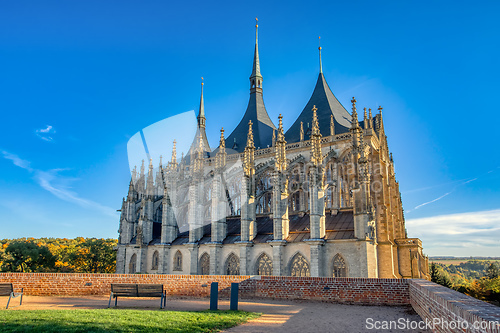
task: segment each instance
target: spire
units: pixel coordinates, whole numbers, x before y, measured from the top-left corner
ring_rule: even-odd
[[[319,61],[320,69],[320,73],[323,73],[322,68],[321,50],[322,49],[320,43],[320,38],[322,37],[318,37],[319,41],[319,48],[318,46],[319,54]]]
[[[356,109],[356,100],[354,96],[351,101],[352,105],[352,116],[351,127],[352,129],[360,127],[359,126],[358,119],[358,115]]]
[[[176,141],[174,138],[172,152],[172,156],[170,164],[170,166],[173,170],[174,169],[177,167],[177,161],[176,154],[177,156],[176,149]]]
[[[223,126],[220,131],[221,132],[220,141],[219,147],[224,148],[225,148],[225,144],[224,131]]]
[[[311,161],[315,166],[319,166],[322,162],[321,141],[322,136],[320,132],[317,114],[317,109],[315,105],[314,105],[312,110],[313,112],[312,129],[310,137],[311,141]]]
[[[278,130],[275,148],[276,149],[275,154],[276,152],[275,166],[277,171],[283,172],[286,171],[287,167],[287,163],[286,154],[285,150],[286,144],[283,126],[282,119],[283,118],[281,114],[278,116],[279,120]]]
[[[335,135],[334,119],[333,115],[332,113],[330,120],[330,134],[331,136]]]
[[[162,155],[160,155],[159,160],[159,166],[161,169],[162,165]]]
[[[254,143],[253,133],[252,128],[252,121],[250,120],[248,124],[249,126],[247,139],[247,143],[246,147],[255,148]],[[273,132],[274,134],[274,131]]]
[[[203,76],[201,79],[202,80],[201,85],[201,93],[199,109],[199,113],[197,118],[198,122],[198,126],[201,128],[205,128],[206,122],[206,120],[204,110],[204,105],[203,88],[204,84],[203,80]]]
[[[275,146],[276,140],[276,134],[274,129],[273,129],[272,144],[272,146]]]
[[[152,159],[151,157],[148,170],[147,187],[147,194],[148,196],[152,196],[154,193],[154,189],[153,187],[154,183],[153,172],[153,164]]]
[[[368,125],[368,121],[367,110],[365,106],[364,111],[364,129],[368,129],[369,128]]]
[[[134,169],[132,171],[132,180],[134,184],[136,183],[137,179],[137,166],[134,166]]]
[[[225,140],[224,135],[224,130],[222,127],[220,131],[221,132],[220,139],[219,149],[216,154],[216,168],[221,168],[225,166],[226,162]]]
[[[369,108],[369,123],[368,121],[369,128],[372,128],[373,119],[372,114],[371,108]]]
[[[252,124],[251,119],[248,124],[249,128],[248,129],[247,142],[246,147],[244,151],[244,164],[243,166],[245,175],[247,176],[251,176],[256,173],[255,172],[255,167],[254,162],[255,156],[254,151],[255,153],[255,148],[253,135]]]
[[[261,89],[262,85],[262,77],[260,71],[260,65],[258,49],[258,20],[256,17],[256,24],[255,26],[256,30],[255,43],[255,47],[253,65],[252,73],[250,78],[251,84],[251,89],[257,88]]]
[[[304,134],[303,123],[301,120],[300,125],[300,141],[303,141],[304,139]]]
[[[263,148],[272,145],[272,131],[276,128],[270,118],[264,105],[262,83],[263,78],[260,72],[260,66],[258,48],[258,26],[256,23],[256,34],[255,49],[252,73],[250,77],[250,97],[248,103],[247,109],[240,122],[228,137],[226,141],[231,144],[228,147],[239,153],[244,151],[247,137],[248,121],[252,121],[254,133],[254,146]]]

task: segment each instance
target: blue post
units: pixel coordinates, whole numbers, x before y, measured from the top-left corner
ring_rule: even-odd
[[[237,311],[238,309],[238,297],[239,283],[231,283],[231,289],[230,306],[230,310]]]
[[[211,311],[215,311],[218,310],[218,282],[212,282],[211,284],[210,303],[210,309]]]

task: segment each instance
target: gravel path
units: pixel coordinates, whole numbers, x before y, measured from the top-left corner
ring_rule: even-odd
[[[239,310],[262,313],[263,315],[242,325],[230,329],[224,332],[236,333],[285,332],[289,333],[296,332],[304,333],[310,332],[431,332],[426,330],[416,329],[404,329],[393,325],[410,322],[415,325],[422,319],[409,307],[368,306],[350,305],[304,301],[278,301],[256,299],[239,301]],[[98,296],[92,297],[56,297],[24,296],[22,307],[13,307],[8,310],[71,309],[86,309],[107,308],[109,297]],[[209,299],[172,299],[168,298],[165,310],[188,311],[197,311],[209,309]],[[132,298],[118,298],[118,308],[159,309],[159,299]],[[218,309],[225,310],[229,309],[229,301],[221,300]],[[0,307],[5,305],[8,298],[0,297]],[[392,320],[393,329],[382,329],[384,324],[389,325]]]

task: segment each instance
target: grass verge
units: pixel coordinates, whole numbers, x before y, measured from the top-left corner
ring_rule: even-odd
[[[93,310],[32,310],[0,311],[0,332],[102,332],[215,332],[235,326],[260,315],[258,314],[240,311],[213,311],[194,312],[106,309],[95,309]]]

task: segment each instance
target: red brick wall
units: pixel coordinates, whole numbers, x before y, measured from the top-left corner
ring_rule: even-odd
[[[425,280],[409,280],[410,300],[412,306],[424,321],[428,322],[434,331],[439,332],[452,332],[456,331],[473,332],[500,332],[500,308],[429,281]]]
[[[255,279],[255,296],[258,297],[278,299],[300,299],[355,304],[382,305],[402,305],[409,304],[409,297],[408,280],[398,279],[345,278],[310,278],[288,277],[261,277],[261,280]]]
[[[219,282],[220,297],[229,297],[229,293],[231,282],[240,282],[240,297],[245,298],[251,297],[279,299],[295,299],[314,300],[354,304],[381,304],[394,305],[409,304],[408,280],[390,279],[334,278],[259,277],[241,276],[220,276],[174,275],[136,274],[129,275],[113,274],[43,273],[0,273],[0,282],[12,282],[16,291],[22,287],[27,295],[73,295],[77,296],[94,295],[109,295],[111,283],[155,283],[164,285],[168,295],[173,296],[183,296],[208,297],[210,293],[210,282]]]

